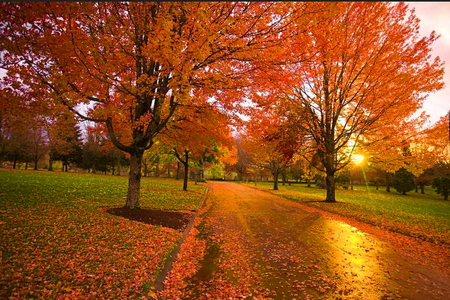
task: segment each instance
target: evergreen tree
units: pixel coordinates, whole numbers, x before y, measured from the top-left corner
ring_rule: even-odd
[[[394,177],[392,182],[392,186],[400,193],[401,193],[406,196],[406,192],[412,191],[415,188],[414,175],[406,170],[405,168],[401,168],[395,172]]]

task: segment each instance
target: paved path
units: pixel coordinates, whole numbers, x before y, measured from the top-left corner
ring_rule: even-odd
[[[202,233],[208,242],[207,253],[198,272],[187,289],[193,299],[372,299],[450,299],[450,279],[448,273],[433,266],[422,266],[420,262],[410,261],[386,243],[345,223],[326,218],[317,213],[308,212],[299,204],[246,186],[224,182],[210,182],[210,191],[207,200],[210,207],[200,227]]]

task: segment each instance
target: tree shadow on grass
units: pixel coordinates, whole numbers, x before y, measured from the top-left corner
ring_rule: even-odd
[[[152,225],[159,225],[165,227],[171,228],[177,230],[183,230],[187,225],[193,216],[194,212],[188,212],[170,211],[154,209],[148,209],[144,208],[136,209],[131,209],[123,207],[114,207],[110,208],[103,208],[102,210],[110,214],[130,219],[131,220],[140,222]]]

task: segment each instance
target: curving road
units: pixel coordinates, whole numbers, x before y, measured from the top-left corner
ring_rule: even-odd
[[[186,298],[197,299],[418,299],[450,299],[450,278],[448,272],[444,272],[438,266],[422,265],[420,261],[412,261],[404,256],[389,244],[380,240],[345,223],[327,218],[318,213],[308,212],[299,204],[271,194],[238,184],[225,182],[210,182],[210,191],[206,201],[210,208],[203,216],[203,222],[199,227],[202,234],[207,240],[207,252],[200,269],[186,290]]]

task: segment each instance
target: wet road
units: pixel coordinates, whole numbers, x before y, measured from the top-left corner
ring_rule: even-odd
[[[389,244],[342,222],[326,218],[319,214],[306,211],[300,204],[261,191],[237,184],[224,182],[210,182],[210,191],[206,201],[210,208],[203,216],[204,220],[199,228],[201,233],[207,240],[207,251],[199,271],[186,289],[191,299],[421,299],[450,299],[450,279],[448,273],[440,270],[438,266],[422,265],[420,261],[412,261],[404,256]]]

